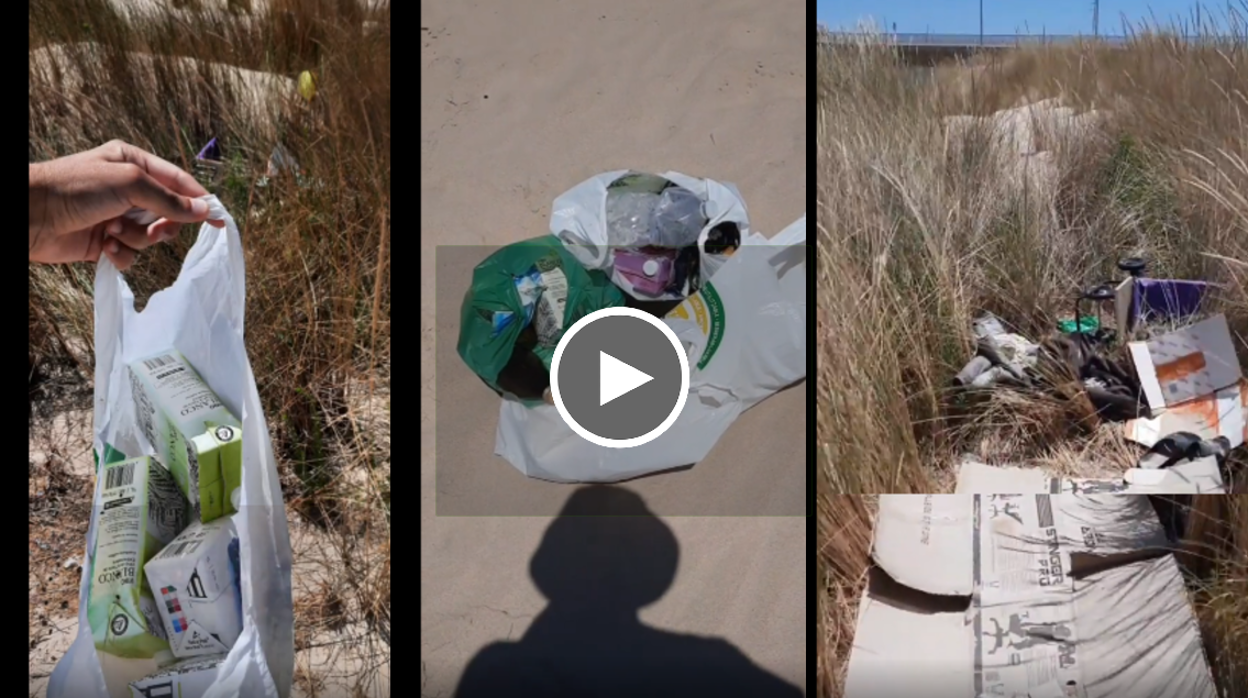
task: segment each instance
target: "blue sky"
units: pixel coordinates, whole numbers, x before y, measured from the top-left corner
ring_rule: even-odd
[[[860,18],[873,17],[882,28],[889,28],[895,23],[897,32],[979,33],[979,0],[817,0],[817,20],[831,28],[852,28]],[[1061,34],[1092,33],[1092,0],[983,0],[985,32],[991,34],[1011,34],[1016,32]],[[1100,4],[1100,26],[1102,34],[1121,34],[1122,17],[1137,23],[1154,17],[1162,23],[1194,17],[1196,4],[1188,0],[1153,0],[1146,2],[1127,0],[1102,0]],[[1225,22],[1228,4],[1224,1],[1204,5],[1203,15]],[[1245,10],[1241,0],[1231,0],[1231,5],[1243,15]]]

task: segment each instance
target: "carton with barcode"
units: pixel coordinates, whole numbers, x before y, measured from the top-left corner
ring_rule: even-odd
[[[154,449],[156,458],[170,470],[198,520],[208,521],[237,512],[241,490],[241,425],[182,355],[175,350],[169,350],[128,364],[138,426]]]
[[[187,526],[189,515],[187,503],[169,473],[153,459],[143,456],[106,464],[100,475],[100,506],[91,568],[88,619],[97,649],[118,657],[133,659],[153,658],[170,652],[164,625],[144,578],[144,565]]]
[[[148,562],[145,569],[173,654],[179,658],[228,652],[242,631],[241,598],[238,585],[238,540],[231,518],[225,517],[208,523],[194,522]]]
[[[131,698],[201,698],[216,680],[219,666],[227,656],[225,654],[211,656],[191,658],[170,665],[129,684]]]

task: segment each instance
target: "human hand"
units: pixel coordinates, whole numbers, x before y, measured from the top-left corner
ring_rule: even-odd
[[[31,261],[46,263],[67,263],[81,261],[97,261],[103,253],[122,271],[132,264],[138,251],[176,236],[181,224],[206,221],[208,205],[198,198],[208,193],[193,177],[169,162],[122,141],[113,141],[98,148],[30,166],[29,235]],[[151,213],[158,219],[145,226],[135,208]],[[208,221],[220,228],[224,222]]]

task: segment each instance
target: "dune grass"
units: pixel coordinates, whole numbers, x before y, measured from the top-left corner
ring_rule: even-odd
[[[1111,426],[1100,423],[1075,388],[1062,400],[1012,394],[967,407],[947,387],[972,352],[971,319],[988,309],[1032,339],[1043,339],[1061,315],[1071,313],[1076,290],[1118,276],[1116,260],[1129,255],[1146,255],[1152,276],[1207,279],[1219,285],[1212,308],[1227,315],[1242,359],[1248,347],[1248,39],[1234,35],[1196,45],[1142,32],[1125,50],[1088,44],[1029,48],[926,69],[909,66],[885,45],[841,45],[819,52],[817,81],[818,367],[817,406],[819,566],[822,584],[819,609],[819,694],[838,695],[868,554],[872,492],[950,492],[954,460],[962,453],[989,451],[1006,459],[1066,463],[1075,471],[1092,456],[1129,460],[1134,451]],[[1188,555],[1199,613],[1224,696],[1244,696],[1248,685],[1248,501],[1235,497],[1198,504],[1217,540]],[[1002,177],[1003,144],[988,133],[973,132],[960,147],[950,147],[943,118],[983,114],[1056,97],[1079,113],[1095,112],[1095,127],[1047,135],[1042,149],[1049,152],[1058,175],[1047,189],[1041,177]]]
[[[276,450],[291,516],[319,532],[324,573],[317,575],[316,607],[299,606],[298,642],[326,642],[317,633],[331,630],[361,649],[360,673],[388,658],[389,627],[390,105],[390,32],[388,2],[376,10],[360,2],[325,0],[273,0],[263,3],[175,3],[143,18],[127,17],[102,0],[39,0],[30,7],[31,64],[29,114],[30,160],[44,160],[122,138],[198,173],[239,222],[248,265],[247,345]],[[89,382],[92,362],[92,266],[29,266],[32,412],[49,399],[51,378]],[[178,241],[145,252],[127,277],[140,303],[173,280],[195,235],[189,227]],[[266,163],[278,142],[297,160],[301,173],[264,179]],[[222,164],[209,170],[195,167],[195,153],[214,136],[223,147]],[[302,70],[315,74],[318,92],[309,104],[293,88]],[[357,695],[374,695],[366,680]]]

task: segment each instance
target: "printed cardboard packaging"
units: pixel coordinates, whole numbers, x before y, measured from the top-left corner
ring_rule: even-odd
[[[1031,494],[1217,494],[1225,494],[1225,486],[1216,456],[1209,456],[1180,463],[1165,469],[1130,468],[1119,478],[1062,478],[1053,476],[1041,469],[988,465],[971,458],[965,458],[960,465],[955,491],[959,494],[994,494],[998,493]]]
[[[1124,432],[1128,438],[1150,447],[1163,437],[1179,431],[1191,432],[1207,440],[1224,435],[1233,449],[1244,442],[1246,429],[1244,406],[1248,399],[1248,391],[1242,383],[1242,373],[1225,316],[1217,315],[1203,321],[1147,341],[1130,342],[1127,347],[1136,371],[1150,415],[1126,422]]]
[[[157,460],[167,467],[191,505],[196,519],[207,522],[238,510],[241,481],[241,425],[177,350],[170,350],[133,362],[128,366],[139,427],[155,451]]]
[[[187,504],[169,473],[151,458],[143,456],[106,464],[100,474],[100,510],[91,564],[91,585],[88,604],[88,618],[97,649],[117,657],[136,659],[153,657],[169,651],[167,640],[154,602],[144,582],[144,565],[185,527],[189,514]]]
[[[130,683],[130,698],[201,698],[216,679],[219,664],[226,658],[225,654],[188,659],[181,661],[159,670],[139,680]]]
[[[1102,698],[1131,695],[1217,697],[1183,579],[1148,496],[1133,495],[949,495],[881,495],[873,545],[873,564],[860,606],[845,688],[847,698],[903,695],[948,698],[972,696]]]
[[[241,600],[238,585],[238,539],[231,519],[227,517],[207,523],[195,522],[168,544],[161,553],[148,562],[145,569],[173,655],[182,658],[228,652],[242,631]]]

